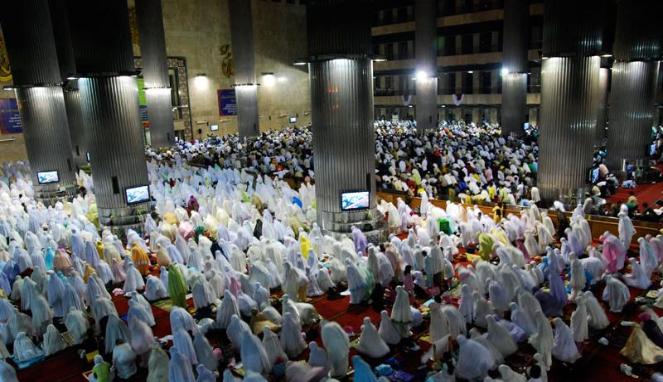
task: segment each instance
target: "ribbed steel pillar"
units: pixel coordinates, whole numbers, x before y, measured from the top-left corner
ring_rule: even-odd
[[[660,15],[663,11],[662,1],[652,0],[621,0],[618,5],[614,50],[615,62],[613,66],[610,101],[608,139],[607,147],[608,151],[607,161],[610,169],[620,171],[625,160],[642,166],[647,157],[647,148],[650,143],[650,130],[654,122],[656,87],[658,71],[658,62],[663,56],[663,33],[660,27]]]
[[[542,198],[548,200],[563,200],[566,196],[586,187],[587,174],[592,164],[593,145],[598,108],[599,87],[598,83],[600,56],[567,58],[557,57],[543,60],[542,71],[542,87],[540,144],[540,171],[538,183]]]
[[[423,133],[428,130],[433,130],[437,128],[438,123],[437,116],[438,112],[437,107],[437,90],[438,86],[437,65],[437,51],[436,2],[428,0],[415,0],[415,21],[416,25],[415,34],[416,76],[416,115],[417,129],[419,133]]]
[[[634,162],[641,162],[646,157],[648,147],[651,143],[651,128],[654,121],[655,106],[656,82],[658,71],[658,62],[649,62],[635,61],[633,62],[615,62],[612,71],[612,83],[610,99],[610,127],[608,131],[608,168],[617,171],[623,170],[623,161]]]
[[[89,127],[88,143],[100,224],[120,233],[127,228],[140,229],[144,216],[149,210],[150,202],[129,205],[126,198],[126,189],[149,184],[144,153],[143,130],[139,117],[138,94],[130,39],[127,3],[123,1],[91,2],[84,0],[69,0],[68,5],[69,19],[77,21],[70,24],[77,68],[80,78],[78,82],[83,116]],[[98,49],[101,43],[105,49]]]
[[[136,10],[140,40],[143,69],[143,75],[146,92],[148,117],[150,122],[150,136],[151,146],[156,148],[169,147],[174,144],[174,127],[171,96],[163,21],[161,0],[136,0]]]
[[[375,167],[374,148],[372,80],[372,61],[368,59],[340,59],[310,63],[311,98],[312,103],[313,148],[315,159],[315,175],[318,221],[322,229],[339,232],[350,231],[351,225],[371,220],[367,214],[375,208],[375,184],[373,178]],[[362,191],[370,191],[370,207],[369,211],[341,212],[341,193],[347,191]]]
[[[501,117],[501,124],[502,134],[507,135],[518,135],[523,133],[524,123],[528,120],[527,99],[527,73],[506,73],[502,75],[502,94]]]
[[[65,196],[73,193],[75,185],[74,166],[63,92],[61,86],[50,86],[46,87],[33,87],[17,88],[16,93],[24,131],[24,138],[31,170],[34,187],[37,198],[50,204]],[[56,171],[60,181],[50,184],[39,184],[38,173]]]
[[[12,70],[13,80],[24,131],[24,136],[36,197],[48,204],[73,193],[74,187],[73,162],[65,107],[55,42],[48,0],[26,0],[7,3],[0,15],[4,37]],[[39,183],[38,173],[57,171],[57,177],[51,177],[48,184]]]
[[[76,169],[87,164],[86,156],[87,148],[85,144],[85,137],[87,133],[84,120],[81,113],[80,98],[78,94],[78,88],[76,74],[76,67],[69,23],[66,0],[48,0],[50,5],[51,19],[53,26],[53,31],[58,59],[60,72],[63,83],[64,97],[71,141],[73,162]]]
[[[599,88],[598,92],[599,96],[598,114],[597,121],[595,144],[597,146],[601,146],[605,140],[606,136],[606,128],[608,117],[608,100],[609,92],[610,70],[609,68],[601,67],[599,73]]]
[[[237,107],[238,129],[240,137],[249,137],[259,135],[259,129],[257,86],[255,68],[255,55],[252,18],[251,1],[241,0],[229,0],[230,22],[231,37],[233,54],[235,85]]]
[[[85,121],[82,114],[80,95],[78,88],[77,80],[71,82],[68,86],[64,88],[64,100],[66,109],[72,148],[74,165],[78,168],[87,164],[87,159],[86,154],[89,150],[86,140],[86,136],[87,132],[85,126]]]
[[[528,61],[529,26],[529,2],[525,0],[505,0],[504,5],[503,51],[502,86],[501,128],[504,135],[523,134],[523,125],[527,120],[527,83]]]
[[[309,65],[311,90],[313,143],[318,223],[323,230],[346,234],[354,224],[370,235],[380,235],[375,198],[375,139],[373,127],[373,72],[370,54],[370,2],[359,0],[315,0],[308,3],[307,9]],[[368,192],[368,204],[365,209],[344,212],[341,205],[341,193],[353,191]],[[347,13],[348,6],[352,6],[353,12]]]
[[[582,200],[584,192],[588,188],[587,177],[592,163],[593,145],[596,135],[599,101],[599,83],[600,55],[605,52],[603,45],[607,38],[602,23],[607,10],[607,2],[600,0],[590,0],[579,2],[572,0],[545,0],[544,28],[542,76],[540,120],[538,187],[545,202],[560,200],[572,205]]]

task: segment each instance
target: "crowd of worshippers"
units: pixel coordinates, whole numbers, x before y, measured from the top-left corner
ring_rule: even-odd
[[[535,140],[501,136],[499,127],[487,124],[479,126],[472,124],[442,122],[439,129],[421,134],[416,131],[413,124],[405,122],[376,121],[376,162],[379,188],[404,192],[417,197],[422,189],[430,196],[437,199],[454,200],[465,200],[472,203],[497,202],[514,205],[524,199],[538,198],[538,192],[531,196],[531,189],[535,186],[537,173],[538,147]]]
[[[438,130],[418,136],[414,125],[411,121],[376,121],[376,180],[379,189],[406,193],[417,197],[423,189],[432,197],[438,199],[466,199],[473,202],[500,202],[514,205],[524,199],[539,198],[530,192],[536,181],[538,150],[535,140],[530,133],[523,138],[502,137],[498,126],[442,122]],[[258,138],[240,139],[237,134],[211,138],[197,142],[178,141],[173,151],[162,153],[148,150],[148,156],[162,159],[171,157],[178,153],[192,163],[197,163],[203,166],[217,164],[224,168],[245,169],[256,174],[286,176],[301,180],[314,175],[313,151],[311,147],[312,137],[310,128],[288,128],[283,130],[263,132]]]
[[[613,324],[605,312],[621,313],[627,304],[639,304],[642,311],[631,325],[631,334],[620,352],[628,364],[655,365],[663,361],[663,321],[650,306],[663,307],[663,289],[651,284],[663,271],[663,235],[634,238],[635,230],[624,205],[620,218],[618,237],[606,231],[595,244],[580,204],[561,233],[547,212],[533,205],[516,215],[490,217],[474,207],[451,203],[444,209],[431,205],[425,192],[418,212],[399,199],[395,205],[381,200],[377,208],[393,233],[386,242],[373,246],[357,227],[348,238],[326,234],[315,224],[315,186],[304,184],[296,191],[283,181],[237,169],[193,168],[177,157],[172,165],[153,160],[147,163],[155,215],[147,217],[141,232],[129,230],[124,241],[107,229],[99,230],[93,191],[47,208],[36,200],[26,171],[4,168],[8,183],[0,182],[0,367],[0,381],[17,382],[15,367],[37,367],[45,358],[69,348],[99,351],[92,368],[94,381],[125,380],[147,370],[147,381],[241,381],[285,380],[290,381],[332,381],[344,378],[350,370],[356,382],[384,381],[409,370],[415,380],[444,381],[487,380],[544,382],[553,363],[572,364],[582,357],[583,345],[590,341],[612,347],[603,336]],[[338,300],[347,290],[350,304],[367,304],[381,313],[379,323],[365,318],[359,334],[349,334],[335,321],[326,321],[306,299],[317,296]],[[171,340],[155,338],[152,329],[156,323],[150,303],[166,299],[173,304],[170,314]],[[384,359],[395,350],[421,354],[417,370]],[[509,365],[505,359],[519,351],[528,351],[527,342],[534,351],[526,365]],[[126,319],[120,318],[113,299],[129,299]],[[624,367],[625,372],[653,378],[652,369]],[[628,288],[653,292],[645,299],[632,300]],[[428,334],[430,347],[419,353],[422,331]],[[193,315],[187,309],[187,294],[192,293]],[[564,315],[565,307],[573,310],[569,320]],[[628,251],[636,241],[639,253]],[[78,181],[94,186],[82,175]]]

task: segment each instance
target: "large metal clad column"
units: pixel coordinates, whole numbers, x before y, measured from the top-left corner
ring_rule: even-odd
[[[608,117],[608,99],[609,93],[610,73],[611,71],[609,67],[604,67],[604,60],[603,58],[599,74],[599,99],[597,123],[595,134],[596,137],[594,142],[595,146],[600,146],[604,143],[606,135],[606,129]]]
[[[12,69],[13,80],[24,131],[24,136],[36,197],[40,200],[48,204],[73,193],[75,189],[75,181],[71,147],[59,69],[49,7],[47,0],[26,0],[7,3],[1,15],[2,28]]]
[[[650,143],[651,128],[654,122],[656,89],[659,62],[663,55],[663,31],[660,27],[658,18],[663,11],[663,3],[656,0],[623,0],[618,3],[617,21],[615,34],[614,53],[615,62],[613,66],[610,100],[608,140],[607,146],[608,154],[607,159],[608,167],[614,171],[621,171],[625,162],[630,162],[640,166],[647,157],[647,150]]]
[[[233,54],[236,100],[237,106],[238,130],[240,137],[258,136],[259,132],[258,101],[257,96],[257,85],[255,71],[255,60],[251,0],[229,0],[230,22],[231,37]]]
[[[91,2],[84,0],[69,0],[68,5],[69,19],[77,21],[70,24],[77,69],[80,77],[78,82],[83,116],[89,123],[89,143],[92,171],[100,224],[111,228],[119,233],[127,228],[140,229],[144,216],[149,210],[150,202],[129,204],[126,195],[126,189],[149,184],[144,153],[143,134],[139,116],[138,95],[130,37],[127,2],[121,1]],[[106,49],[98,49],[100,45]]]
[[[73,154],[74,164],[79,168],[87,163],[87,155],[89,148],[87,141],[88,130],[86,128],[86,122],[82,114],[80,94],[78,87],[78,80],[70,80],[64,88],[64,100],[66,109]]]
[[[433,130],[437,128],[438,121],[437,98],[438,79],[437,68],[437,40],[436,13],[436,2],[428,0],[415,0],[415,22],[416,27],[415,32],[416,82],[415,86],[416,90],[416,117],[417,129],[419,133],[423,133],[428,130]]]
[[[592,164],[593,144],[595,140],[599,101],[599,80],[600,58],[604,43],[603,18],[606,12],[606,4],[601,0],[589,0],[582,2],[571,0],[547,0],[545,3],[542,78],[538,186],[544,201],[562,200],[568,204],[573,204],[582,199],[587,186],[588,172]]]
[[[350,232],[352,226],[356,225],[366,232],[376,232],[377,224],[375,189],[375,139],[373,127],[373,74],[370,47],[369,4],[363,1],[349,1],[322,0],[309,2],[307,13],[308,24],[309,68],[311,88],[313,143],[318,223],[323,230],[334,232]],[[367,209],[348,211],[342,209],[341,193],[350,191],[368,192]],[[345,11],[352,4],[353,12],[349,14]]]
[[[75,60],[70,31],[66,0],[49,0],[52,23],[61,77],[63,82],[64,100],[67,114],[74,166],[78,168],[87,164],[86,155],[88,148],[86,144],[86,136],[85,121],[82,117],[81,111],[80,98],[78,91]]]
[[[554,57],[543,60],[542,75],[540,150],[539,154],[541,165],[541,170],[538,179],[538,186],[544,199],[549,200],[561,200],[566,198],[569,194],[573,195],[585,187],[588,170],[591,168],[596,121],[598,113],[599,80],[600,56],[589,57]]]
[[[528,49],[529,39],[529,2],[525,0],[505,0],[504,9],[503,67],[501,68],[502,86],[501,128],[504,135],[523,134],[523,124],[528,120],[527,99]]]
[[[171,93],[168,70],[161,0],[136,0],[136,11],[140,38],[141,54],[143,66],[143,75],[146,92],[147,108],[150,125],[150,143],[154,148],[171,147],[174,143],[174,128]]]
[[[634,61],[630,62],[616,61],[612,69],[612,82],[609,113],[610,119],[607,148],[608,152],[608,167],[615,171],[621,171],[625,161],[642,165],[642,161],[646,158],[648,147],[651,143],[651,130],[654,120],[655,106],[656,81],[658,73],[658,61]]]

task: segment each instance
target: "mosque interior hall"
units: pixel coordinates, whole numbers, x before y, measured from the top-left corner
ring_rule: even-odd
[[[663,33],[660,0],[5,0],[0,15],[0,382],[568,382],[663,381]]]

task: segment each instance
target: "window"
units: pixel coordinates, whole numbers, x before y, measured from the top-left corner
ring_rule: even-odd
[[[408,42],[406,41],[401,41],[399,42],[398,43],[398,59],[407,59],[408,57]]]
[[[452,35],[451,36],[447,35],[449,36],[444,36],[444,42],[445,46],[444,55],[448,55],[447,56],[456,54],[456,36]]]
[[[491,93],[492,73],[489,71],[484,71],[480,72],[480,93],[483,94],[487,94]]]
[[[448,86],[447,87],[447,93],[445,94],[454,94],[456,91],[456,74],[455,72],[446,73]]]
[[[462,36],[462,54],[469,54],[473,53],[473,35],[471,34],[465,34],[463,35]]]
[[[492,50],[491,41],[492,43],[492,33],[490,32],[481,32],[479,36],[479,52],[484,53],[491,52]]]
[[[463,94],[473,94],[473,75],[474,74],[465,72],[462,76],[462,90]]]

